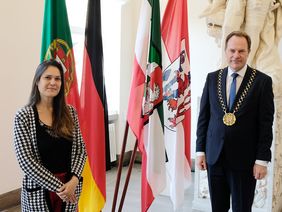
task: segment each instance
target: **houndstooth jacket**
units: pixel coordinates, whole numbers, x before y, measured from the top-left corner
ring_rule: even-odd
[[[49,211],[46,200],[46,190],[55,192],[64,184],[42,165],[37,145],[36,132],[36,121],[34,112],[32,107],[27,106],[17,111],[14,122],[14,141],[16,156],[20,166],[24,173],[22,188],[21,203],[22,211],[27,212]],[[80,130],[77,114],[75,110],[72,106],[68,106],[75,124],[73,135],[73,140],[71,158],[71,172],[80,178],[78,185],[75,192],[78,199],[80,195],[82,187],[82,178],[80,177],[86,160],[85,146],[83,140]],[[77,210],[77,204],[67,203],[65,211],[71,212]]]

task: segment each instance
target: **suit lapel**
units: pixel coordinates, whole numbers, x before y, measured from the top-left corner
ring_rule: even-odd
[[[237,102],[242,93],[246,86],[246,85],[248,82],[250,78],[252,70],[251,69],[250,67],[249,69],[249,65],[248,67],[245,74],[242,82],[236,95],[235,102]]]
[[[226,81],[228,70],[227,66],[226,68],[224,68],[223,72],[221,85],[223,98],[225,106],[227,107],[225,108],[228,108],[227,103],[226,87]]]

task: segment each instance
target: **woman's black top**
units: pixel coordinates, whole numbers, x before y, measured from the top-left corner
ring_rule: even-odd
[[[40,121],[37,109],[33,107],[35,113],[36,121],[36,129],[37,143],[40,156],[43,166],[47,168],[50,172],[55,173],[63,173],[65,172],[70,173],[71,161],[72,141],[58,136],[56,135],[50,126],[48,126],[41,121]]]

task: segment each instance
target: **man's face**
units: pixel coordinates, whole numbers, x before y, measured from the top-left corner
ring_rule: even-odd
[[[227,44],[225,51],[227,62],[230,68],[234,71],[238,71],[243,68],[247,61],[249,53],[247,41],[244,37],[240,37],[234,36],[230,38]]]

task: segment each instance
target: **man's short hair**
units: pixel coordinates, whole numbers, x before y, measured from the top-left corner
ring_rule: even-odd
[[[227,48],[227,44],[231,37],[235,36],[238,37],[244,37],[246,40],[248,45],[248,49],[250,52],[251,46],[251,39],[249,35],[245,32],[241,31],[234,31],[229,34],[227,36],[225,40],[225,49]]]

